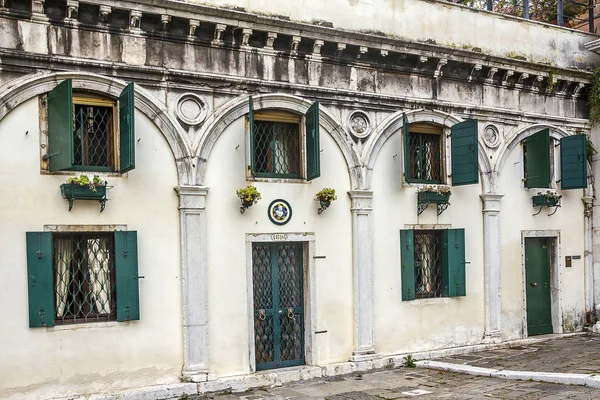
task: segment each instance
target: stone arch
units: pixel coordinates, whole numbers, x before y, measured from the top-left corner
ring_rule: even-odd
[[[29,75],[10,81],[0,88],[0,120],[12,110],[24,102],[32,98],[51,91],[57,84],[65,79],[72,78],[73,88],[97,93],[117,98],[127,83],[117,79],[96,74],[80,72],[60,72],[58,73],[41,73]],[[167,112],[165,106],[157,100],[154,96],[138,85],[135,85],[135,107],[155,123],[166,139],[173,154],[177,169],[180,184],[189,184],[192,177],[189,165],[190,153],[189,147],[184,138],[184,134],[174,117]]]
[[[499,174],[502,167],[511,150],[518,145],[521,141],[539,131],[548,128],[550,131],[550,136],[556,139],[559,139],[570,135],[565,129],[548,124],[535,124],[524,127],[518,129],[512,134],[511,138],[507,139],[500,147],[498,151],[498,155],[495,163],[493,167],[494,172]]]
[[[408,111],[399,111],[391,115],[378,125],[373,134],[366,143],[363,155],[363,163],[366,167],[365,178],[365,187],[370,188],[372,177],[372,173],[376,159],[382,147],[392,134],[403,128],[403,115],[405,112],[409,123],[420,122],[428,122],[437,124],[448,128],[455,124],[464,121],[460,117],[440,111],[434,110],[419,109]],[[485,148],[479,138],[478,143],[478,161],[480,172],[482,179],[482,189],[484,193],[489,192],[492,184],[490,175],[492,170]]]
[[[196,184],[204,184],[207,164],[212,148],[220,136],[231,123],[247,114],[249,107],[249,98],[246,94],[232,100],[222,105],[207,119],[202,130],[193,145],[198,161],[198,166],[196,170]],[[333,138],[342,152],[348,167],[352,189],[360,189],[363,181],[360,159],[352,145],[352,140],[326,108],[321,106],[319,115],[320,119],[320,124]],[[255,110],[271,108],[276,108],[298,113],[305,114],[312,102],[303,98],[286,94],[275,93],[253,96],[253,106]]]

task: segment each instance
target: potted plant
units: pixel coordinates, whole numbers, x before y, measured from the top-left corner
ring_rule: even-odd
[[[236,190],[236,195],[240,198],[242,205],[240,209],[240,213],[244,213],[246,209],[257,203],[261,199],[261,195],[258,191],[256,187],[252,185],[247,185],[249,186]]]
[[[315,201],[320,201],[320,206],[318,210],[318,214],[320,214],[331,205],[331,203],[337,199],[335,189],[331,188],[324,188],[316,194]]]
[[[91,180],[87,175],[81,175],[78,177],[71,177],[67,179],[67,183],[63,183],[60,187],[62,196],[69,201],[69,211],[71,211],[73,205],[73,201],[77,199],[84,200],[96,200],[100,201],[101,207],[101,212],[104,210],[106,199],[107,182],[101,180],[99,176],[95,175]]]

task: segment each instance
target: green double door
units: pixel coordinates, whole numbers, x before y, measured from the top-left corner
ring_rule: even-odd
[[[527,308],[527,328],[528,336],[553,333],[551,306],[550,277],[550,238],[525,238],[525,245],[526,300]]]
[[[252,249],[253,281],[255,360],[257,370],[261,370],[301,365],[305,363],[304,350],[304,311],[302,243],[294,242],[281,242],[279,243],[254,243]]]

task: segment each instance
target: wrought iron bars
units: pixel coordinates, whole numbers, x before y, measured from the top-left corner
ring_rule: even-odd
[[[83,105],[74,104],[74,157],[75,165],[82,166],[105,167],[112,168],[114,164],[113,159],[113,111],[111,107]]]
[[[255,169],[257,174],[268,177],[279,177],[300,178],[300,146],[299,125],[294,123],[288,123],[264,121],[254,121],[254,125],[255,157]]]
[[[441,134],[434,134],[416,133],[410,132],[409,139],[409,156],[410,168],[409,172],[411,181],[416,182],[439,183],[441,182],[442,171]]]
[[[56,324],[67,324],[116,320],[116,302],[114,260],[114,244],[112,235],[99,233],[97,234],[57,234],[54,243],[53,255],[54,281],[56,309]]]
[[[432,230],[430,231],[414,231],[415,289],[416,298],[427,298],[442,297],[442,230]]]

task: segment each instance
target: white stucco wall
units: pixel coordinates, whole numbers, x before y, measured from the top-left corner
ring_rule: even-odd
[[[313,364],[323,364],[348,360],[352,351],[353,336],[352,247],[350,199],[346,193],[350,188],[350,181],[345,159],[333,138],[321,126],[321,177],[307,183],[246,182],[245,126],[243,116],[231,123],[218,138],[208,160],[205,182],[209,188],[206,210],[207,219],[208,303],[209,312],[210,372],[219,376],[240,374],[250,372],[249,348],[255,344],[249,343],[248,322],[248,299],[253,294],[247,292],[247,265],[251,260],[246,260],[246,233],[315,233],[316,254],[327,258],[315,260],[315,282],[309,283],[315,287],[315,331],[328,331],[317,335]],[[267,213],[268,205],[277,198],[288,200],[293,210],[292,220],[285,225],[278,226],[270,222]],[[243,214],[239,212],[240,202],[234,192],[250,183],[255,184],[263,198]],[[321,215],[317,215],[318,203],[313,196],[324,187],[336,188],[338,199]]]
[[[98,202],[76,200],[70,213],[67,201],[61,198],[59,186],[71,175],[49,175],[40,173],[40,142],[37,98],[33,98],[15,108],[0,121],[0,186],[4,188],[0,203],[0,270],[1,280],[0,301],[3,306],[3,321],[0,325],[0,398],[31,399],[110,391],[133,387],[177,381],[182,365],[182,329],[178,198],[172,187],[177,186],[177,175],[171,151],[165,139],[155,125],[140,112],[136,112],[136,169],[121,177],[113,176],[104,177],[114,188],[108,192],[108,200],[105,211],[100,214]],[[128,230],[138,230],[139,274],[146,277],[140,281],[140,320],[126,323],[92,323],[46,328],[29,328],[25,231],[44,231],[44,225],[126,225]]]
[[[587,61],[598,63],[599,57],[584,49],[583,44],[594,39],[594,35],[522,19],[474,9],[442,1],[396,0],[332,0],[323,2],[286,0],[277,1],[269,0],[186,0],[191,3],[199,3],[227,7],[235,6],[244,8],[251,13],[289,16],[292,20],[311,22],[315,20],[322,20],[333,23],[334,28],[368,33],[375,32],[395,38],[414,40],[424,42],[431,42],[451,47],[470,50],[474,48],[493,55],[513,58],[524,57],[529,61],[542,63],[563,67],[582,67]]]
[[[563,325],[567,332],[575,323],[580,330],[585,308],[584,297],[584,244],[583,189],[557,191],[563,196],[561,200],[562,205],[554,215],[548,216],[549,212],[546,207],[537,217],[532,215],[538,212],[539,207],[533,207],[531,198],[538,191],[522,188],[522,174],[523,162],[522,147],[518,144],[509,153],[500,172],[499,193],[504,195],[501,201],[501,238],[501,291],[502,311],[501,322],[503,339],[522,338],[524,313],[523,304],[524,289],[522,283],[523,263],[522,258],[523,252],[521,231],[560,231],[560,255],[558,268],[561,275],[562,283],[559,288],[563,308],[552,312],[562,314],[564,320]],[[572,268],[566,268],[564,260],[566,255],[580,255],[581,259],[572,261]],[[559,155],[559,149],[555,148],[555,160]],[[556,333],[557,326],[553,326]]]
[[[377,157],[373,171],[373,214],[375,325],[376,351],[383,354],[422,351],[478,343],[483,336],[484,326],[484,288],[482,208],[480,199],[481,185],[452,187],[451,204],[438,218],[435,204],[431,204],[421,215],[417,217],[417,203],[416,186],[402,186],[402,156],[401,131],[397,131],[387,140]],[[411,301],[402,301],[400,229],[413,229],[412,224],[441,225],[445,228],[465,228],[465,240],[466,266],[466,296],[453,298],[415,299]],[[432,229],[425,225],[422,229]]]

